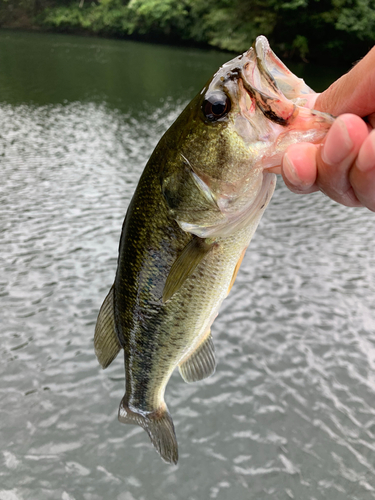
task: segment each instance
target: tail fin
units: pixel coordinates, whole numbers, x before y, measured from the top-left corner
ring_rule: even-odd
[[[172,419],[165,405],[150,413],[138,412],[136,408],[129,409],[124,397],[120,404],[118,418],[121,423],[140,425],[148,434],[152,443],[157,451],[165,462],[170,463],[177,464],[178,458],[178,446]]]

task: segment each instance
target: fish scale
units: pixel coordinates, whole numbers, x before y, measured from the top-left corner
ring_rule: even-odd
[[[244,54],[225,64],[184,110],[159,142],[145,168],[127,212],[121,234],[117,272],[114,283],[100,310],[94,337],[95,350],[101,366],[105,369],[123,348],[125,361],[125,394],[119,406],[119,420],[123,423],[139,425],[145,429],[157,451],[166,462],[178,463],[178,448],[173,422],[164,400],[165,389],[173,370],[178,367],[185,382],[195,382],[212,375],[215,369],[214,347],[210,330],[222,302],[232,286],[246,249],[273,194],[276,176],[266,169],[278,165],[285,150],[292,143],[303,141],[318,142],[323,139],[333,120],[331,116],[301,107],[301,96],[312,91],[285,67],[272,51],[264,37],[258,37],[253,47]]]
[[[146,366],[148,359],[152,358],[153,366],[149,366],[149,383],[142,393],[142,400],[147,403],[143,410],[152,411],[160,406],[161,400],[150,402],[153,398],[146,395],[156,393],[156,387],[168,380],[175,367],[192,347],[194,341],[198,344],[200,336],[204,334],[210,326],[209,322],[218,305],[225,297],[236,265],[244,248],[248,245],[251,235],[251,228],[244,229],[229,238],[222,238],[217,241],[217,246],[214,250],[187,280],[186,285],[182,288],[164,305],[160,303],[162,288],[169,270],[166,265],[164,276],[159,266],[161,251],[156,246],[162,238],[164,249],[169,247],[169,256],[178,254],[186,246],[187,236],[190,240],[192,235],[186,235],[175,223],[175,231],[169,235],[170,245],[166,244],[165,227],[173,223],[166,209],[162,210],[164,203],[160,190],[160,184],[149,178],[155,177],[155,169],[151,161],[139,186],[139,191],[146,194],[135,201],[133,210],[135,214],[140,213],[140,207],[150,198],[157,200],[159,218],[149,219],[148,210],[144,212],[148,221],[152,220],[152,238],[147,238],[148,233],[143,231],[144,236],[148,240],[148,244],[139,244],[136,248],[137,256],[134,256],[132,246],[127,245],[127,238],[133,238],[133,232],[138,227],[144,227],[145,221],[135,215],[132,219],[132,223],[127,229],[127,237],[123,242],[124,247],[130,248],[131,255],[121,249],[118,271],[115,282],[117,307],[119,317],[118,324],[126,327],[121,326],[120,337],[128,352],[129,359],[141,366]],[[129,268],[126,264],[131,257],[137,262],[136,273],[129,272]],[[136,328],[130,328],[128,320],[129,311],[133,320],[142,316],[142,321],[136,321]],[[131,374],[127,367],[126,372],[127,380],[132,380]],[[155,304],[154,308],[150,308],[150,304]]]

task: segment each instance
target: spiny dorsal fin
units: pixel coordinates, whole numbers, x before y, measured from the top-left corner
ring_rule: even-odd
[[[94,342],[95,352],[99,362],[104,370],[110,364],[117,355],[121,348],[121,345],[118,339],[116,331],[114,315],[114,297],[113,286],[112,286],[100,309],[95,329]]]
[[[118,418],[121,423],[138,425],[145,429],[148,434],[153,445],[164,461],[170,463],[177,464],[178,458],[178,446],[173,422],[165,403],[153,412],[148,413],[141,411],[137,414],[137,409],[133,407],[130,409],[126,402],[126,397],[125,395],[120,404]]]
[[[198,381],[208,377],[215,372],[216,364],[214,350],[214,346],[211,334],[209,330],[207,335],[203,341],[193,352],[190,356],[179,365],[179,370],[181,375],[185,382],[189,383]]]
[[[205,239],[194,236],[182,251],[182,252],[173,264],[171,268],[164,287],[163,296],[163,301],[164,303],[172,297],[175,292],[181,288],[185,281],[195,270],[200,263],[212,249],[215,243],[207,243]]]
[[[233,287],[235,281],[242,262],[246,252],[247,248],[248,247],[245,247],[241,254],[241,255],[235,267],[231,281],[227,292],[227,294],[228,296],[230,292],[232,287]]]

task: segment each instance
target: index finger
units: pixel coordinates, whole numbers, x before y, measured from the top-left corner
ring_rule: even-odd
[[[337,116],[346,113],[352,113],[357,115],[363,117],[375,112],[375,47],[346,74],[333,83],[328,89],[318,96],[315,105],[315,109]]]

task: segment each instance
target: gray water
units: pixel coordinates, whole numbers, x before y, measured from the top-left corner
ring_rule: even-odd
[[[182,107],[229,56],[222,53],[65,36],[0,32],[0,263],[1,330],[0,361],[0,500],[181,500],[223,499],[286,500],[375,500],[375,289],[374,214],[362,209],[349,209],[338,205],[318,193],[304,197],[291,194],[279,179],[276,193],[251,244],[232,291],[212,328],[219,365],[213,378],[187,386],[176,372],[167,387],[166,400],[174,419],[180,450],[179,466],[168,466],[159,459],[143,429],[119,424],[116,413],[124,390],[124,369],[121,355],[105,372],[99,367],[93,351],[93,333],[98,310],[114,278],[122,221],[139,176],[155,144]],[[322,89],[336,76],[333,69],[297,67],[311,86]]]

